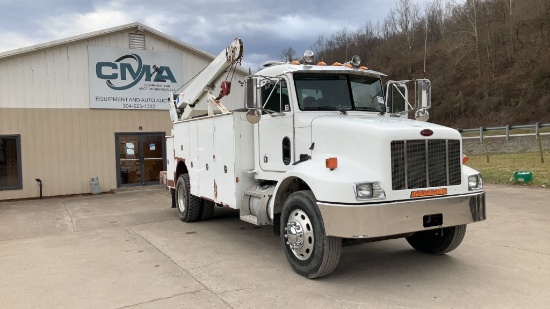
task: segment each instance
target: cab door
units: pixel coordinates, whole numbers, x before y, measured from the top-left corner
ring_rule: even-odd
[[[260,167],[263,171],[280,172],[287,171],[295,160],[294,155],[294,116],[289,99],[288,93],[287,82],[284,78],[262,86],[262,98],[265,98],[264,107],[264,113],[258,125],[258,134],[259,156]]]

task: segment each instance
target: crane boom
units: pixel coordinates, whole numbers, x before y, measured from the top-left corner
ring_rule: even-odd
[[[209,100],[220,108],[224,112],[228,111],[218,100],[212,93],[216,82],[230,67],[236,64],[242,59],[243,53],[243,44],[241,38],[236,38],[233,42],[224,49],[220,53],[203,71],[201,71],[182,93],[176,96],[172,92],[170,95],[170,114],[173,122],[179,121],[177,110],[185,109],[181,118],[183,120],[188,119],[193,109],[205,95],[209,95]],[[225,91],[230,91],[222,87],[222,92]]]

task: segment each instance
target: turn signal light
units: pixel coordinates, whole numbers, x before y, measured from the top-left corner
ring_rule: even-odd
[[[299,61],[294,60],[294,61],[291,62],[291,64],[295,65],[299,65]]]
[[[465,164],[469,161],[469,157],[465,155],[463,155],[463,160],[462,158],[463,164]]]
[[[331,157],[333,158],[327,158],[326,161],[326,168],[333,170],[337,168],[338,164],[337,158],[335,157]]]

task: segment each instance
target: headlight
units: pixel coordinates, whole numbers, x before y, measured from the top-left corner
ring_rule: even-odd
[[[476,174],[468,176],[468,186],[469,190],[478,190],[483,188],[483,182],[480,174]]]
[[[371,183],[359,183],[355,184],[355,188],[354,189],[356,197],[356,199],[360,200],[373,199],[385,199],[385,193],[381,186],[379,182],[373,182]]]

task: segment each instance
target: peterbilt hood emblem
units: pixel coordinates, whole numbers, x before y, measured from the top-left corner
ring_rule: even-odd
[[[430,129],[424,129],[419,133],[423,136],[429,136],[433,135],[433,131]]]

